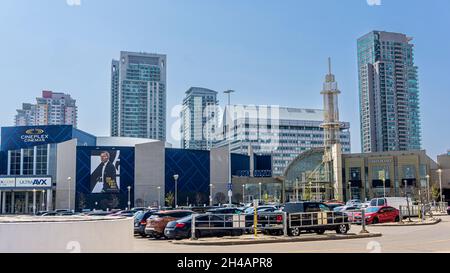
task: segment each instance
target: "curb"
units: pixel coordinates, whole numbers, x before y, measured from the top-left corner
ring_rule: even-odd
[[[410,223],[406,222],[402,224],[379,224],[373,225],[371,226],[378,227],[396,227],[413,226],[419,226],[430,225],[434,225],[439,223],[443,220],[441,218],[437,218],[435,221],[431,222],[424,223],[418,222]]]
[[[370,233],[366,234],[359,234],[337,235],[322,235],[322,237],[291,237],[285,238],[283,237],[272,240],[247,240],[225,241],[222,242],[218,241],[209,242],[207,241],[193,241],[189,240],[177,241],[172,241],[173,244],[188,245],[214,246],[244,245],[259,244],[279,243],[300,242],[322,241],[335,240],[341,240],[356,239],[367,238],[380,237],[383,235],[380,233]]]

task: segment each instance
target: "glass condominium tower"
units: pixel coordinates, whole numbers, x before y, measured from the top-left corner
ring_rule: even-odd
[[[120,56],[120,60],[113,60],[111,70],[111,136],[122,137],[149,138],[164,141],[166,140],[166,55],[143,53],[121,52]]]
[[[181,147],[185,149],[210,150],[215,142],[215,132],[218,122],[218,107],[217,92],[206,88],[192,87],[186,93],[183,103],[181,114]]]
[[[379,31],[373,31],[358,39],[357,43],[358,57],[359,83],[361,133],[362,153],[391,151],[421,150],[421,130],[419,106],[418,69],[414,64],[414,45],[411,43],[412,39],[404,34]]]

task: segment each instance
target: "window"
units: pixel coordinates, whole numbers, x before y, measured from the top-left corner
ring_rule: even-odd
[[[24,149],[23,152],[23,175],[33,175],[34,154],[34,148],[30,148],[32,149]]]
[[[20,156],[21,158],[20,150],[14,150],[16,151],[11,151],[11,157],[10,162],[11,160],[10,167],[10,175],[20,175]]]

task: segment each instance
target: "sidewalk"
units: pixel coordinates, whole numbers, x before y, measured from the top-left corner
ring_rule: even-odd
[[[196,240],[192,240],[188,239],[179,241],[170,241],[174,244],[193,245],[223,246],[228,245],[242,245],[257,244],[278,243],[301,242],[317,241],[336,240],[340,240],[357,239],[364,238],[381,237],[382,235],[381,233],[377,233],[357,234],[351,233],[343,235],[330,233],[329,234],[325,233],[324,235],[302,234],[297,237],[270,236],[259,234],[255,239],[254,235],[245,235],[238,237],[207,238],[201,238]]]
[[[427,225],[431,225],[438,224],[440,221],[441,223],[441,218],[432,218],[424,220],[423,222],[421,221],[417,218],[412,218],[410,223],[409,219],[404,219],[403,221],[396,223],[387,223],[375,224],[371,226],[412,226]]]

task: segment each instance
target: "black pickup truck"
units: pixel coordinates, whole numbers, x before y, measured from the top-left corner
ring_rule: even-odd
[[[287,227],[288,235],[293,236],[299,236],[302,231],[307,232],[314,232],[318,234],[322,234],[327,230],[333,230],[340,234],[344,234],[348,232],[350,228],[349,220],[347,215],[343,213],[331,211],[327,205],[319,202],[306,201],[294,202],[287,203],[279,210],[269,215],[258,215],[258,226],[263,229],[264,233],[272,235],[283,235],[283,222],[282,218],[285,211],[287,218]]]
[[[322,234],[327,230],[333,230],[340,234],[345,234],[349,231],[350,227],[348,216],[343,213],[331,211],[326,204],[318,202],[304,201],[300,202],[296,202],[286,203],[282,210],[287,213],[288,219],[288,234],[291,236],[300,236],[301,231],[314,232],[318,234]]]

